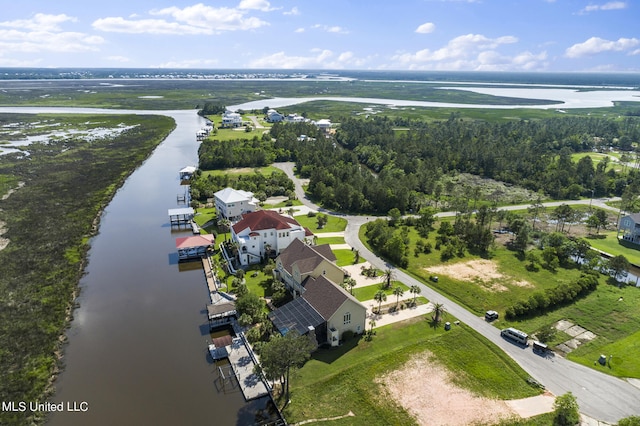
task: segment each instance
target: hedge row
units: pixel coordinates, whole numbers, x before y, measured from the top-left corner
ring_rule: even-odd
[[[527,300],[517,302],[506,309],[506,319],[513,319],[539,313],[553,309],[558,306],[572,302],[579,297],[587,294],[595,290],[598,284],[598,275],[590,272],[584,272],[577,280],[571,283],[565,283],[561,284],[556,287],[533,293]]]

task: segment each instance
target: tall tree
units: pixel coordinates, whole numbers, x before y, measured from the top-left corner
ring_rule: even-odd
[[[390,288],[392,282],[395,278],[395,273],[393,269],[387,268],[383,273],[382,277],[382,281],[384,288]]]
[[[434,303],[432,319],[435,324],[439,324],[441,321],[443,316],[446,315],[446,310],[443,303]]]
[[[279,379],[284,388],[285,401],[289,402],[289,381],[291,371],[303,365],[310,357],[311,352],[315,347],[309,336],[300,335],[294,329],[283,336],[276,335],[263,345],[260,356],[260,360],[263,371],[267,379],[274,380]]]
[[[396,297],[397,298],[396,303],[396,309],[398,306],[399,302],[399,298],[403,296],[404,292],[404,291],[401,286],[398,286],[394,288],[393,293]]]
[[[381,289],[377,291],[374,296],[374,300],[378,302],[379,303],[378,310],[378,314],[380,314],[381,310],[381,303],[387,300],[387,296],[384,290]]]
[[[410,291],[413,295],[413,304],[415,304],[417,295],[421,293],[421,288],[417,285],[413,285],[410,287]]]

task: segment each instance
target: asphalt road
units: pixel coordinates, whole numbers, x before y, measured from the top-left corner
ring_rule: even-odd
[[[545,357],[535,354],[529,347],[524,348],[504,339],[500,335],[500,330],[454,302],[370,252],[358,238],[359,228],[370,219],[362,216],[351,216],[328,211],[311,202],[306,196],[299,181],[294,175],[294,163],[276,163],[274,165],[285,172],[295,184],[296,195],[305,205],[313,209],[344,217],[349,222],[345,231],[345,242],[359,251],[360,255],[377,268],[382,269],[393,269],[397,279],[408,286],[417,285],[422,289],[421,295],[433,302],[443,303],[447,312],[451,315],[474,329],[511,356],[523,369],[555,395],[561,395],[570,391],[577,399],[581,412],[592,418],[610,423],[616,423],[619,419],[633,415],[640,415],[640,389],[621,379],[601,373],[558,356]],[[601,199],[543,203],[547,206],[556,206],[562,204],[587,204],[591,203],[595,206],[611,209]],[[528,206],[511,206],[504,208],[510,210],[521,209]]]

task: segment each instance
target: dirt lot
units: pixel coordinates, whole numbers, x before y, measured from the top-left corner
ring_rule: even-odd
[[[442,425],[453,426],[463,426],[471,424],[494,424],[503,419],[510,418],[517,415],[508,407],[507,402],[475,396],[469,391],[458,387],[452,383],[449,371],[434,361],[429,353],[423,353],[413,358],[400,369],[392,372],[380,378],[379,382],[393,399],[415,417],[419,424],[434,426]]]
[[[499,272],[497,264],[490,260],[480,259],[432,267],[428,268],[429,274],[441,275],[445,275],[452,278],[476,283],[489,291],[495,292],[508,290],[508,288],[501,283],[506,283],[522,287],[534,287],[529,282],[514,279]]]

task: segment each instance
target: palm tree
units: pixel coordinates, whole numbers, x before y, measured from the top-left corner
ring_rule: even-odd
[[[446,315],[446,309],[445,309],[443,304],[441,303],[434,303],[433,314],[432,319],[435,324],[437,324],[441,321],[443,316]]]
[[[399,301],[399,297],[403,296],[404,292],[404,290],[399,286],[398,286],[394,288],[393,293],[397,298],[396,304],[396,308],[398,307]]]
[[[356,285],[356,280],[350,277],[344,280],[344,285],[350,292],[353,296],[353,292],[352,290]]]
[[[387,296],[383,289],[381,289],[377,291],[374,296],[374,300],[378,302],[379,304],[378,310],[378,314],[380,314],[381,307],[381,303],[387,300]]]
[[[417,295],[421,293],[421,288],[417,285],[412,285],[409,291],[414,295],[413,298],[413,303],[415,306]]]
[[[388,268],[383,272],[382,276],[384,287],[385,288],[390,288],[391,286],[391,282],[396,279],[395,278],[395,273],[392,269]]]

